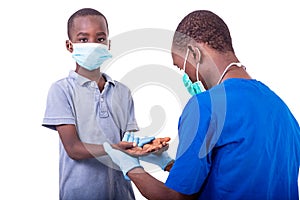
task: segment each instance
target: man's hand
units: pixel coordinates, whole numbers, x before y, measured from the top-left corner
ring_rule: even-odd
[[[137,157],[149,155],[151,153],[161,153],[167,150],[169,146],[167,141],[171,141],[169,137],[162,138],[148,137],[140,138],[135,136],[133,132],[126,132],[121,143],[128,142],[134,142],[134,147],[132,148],[120,149],[132,156]]]
[[[119,166],[122,171],[126,179],[127,175],[127,172],[134,168],[139,167],[141,167],[140,163],[138,158],[132,157],[121,151],[113,148],[111,146],[109,143],[105,142],[103,145],[105,151],[111,158],[113,162]]]
[[[166,151],[165,152],[159,153],[152,153],[148,155],[140,157],[140,160],[147,162],[152,163],[159,166],[161,169],[165,171],[170,171],[167,169],[167,165],[168,166],[174,162],[174,161],[169,155]]]
[[[142,145],[149,143],[156,138],[154,137],[145,137],[141,138],[134,135],[134,132],[126,132],[123,137],[122,141],[131,142],[133,142],[137,144],[137,146],[142,147],[144,146]]]

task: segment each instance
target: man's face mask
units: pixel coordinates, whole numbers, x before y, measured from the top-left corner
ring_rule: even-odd
[[[79,65],[86,69],[90,71],[100,68],[103,62],[112,57],[112,56],[108,49],[108,46],[106,45],[101,44],[97,43],[73,43],[73,49],[72,56]]]
[[[197,63],[196,69],[196,73],[197,81],[194,83],[193,84],[188,75],[185,71],[186,68],[186,64],[188,57],[190,49],[189,48],[191,47],[188,47],[184,62],[183,71],[184,73],[182,79],[184,85],[187,90],[192,96],[200,93],[204,91],[205,91],[204,87],[202,83],[199,79],[199,75],[198,74],[199,70],[200,58],[199,61]],[[199,54],[199,57],[201,57],[200,49],[196,48]]]

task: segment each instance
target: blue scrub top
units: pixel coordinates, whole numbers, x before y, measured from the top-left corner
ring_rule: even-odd
[[[295,199],[299,200],[297,183],[298,177],[300,154],[300,130],[299,125],[286,105],[277,95],[261,82],[255,80],[237,79],[228,79],[221,84],[207,91],[192,97],[187,104],[179,120],[179,144],[175,163],[166,182],[166,186],[181,193],[189,195],[199,193],[199,199]]]

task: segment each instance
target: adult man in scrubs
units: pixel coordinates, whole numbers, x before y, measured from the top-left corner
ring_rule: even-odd
[[[180,118],[178,127],[179,143],[175,162],[165,183],[159,181],[146,172],[139,164],[139,160],[113,148],[108,144],[104,144],[105,150],[113,160],[134,183],[145,197],[149,199],[249,199],[299,199],[297,182],[299,169],[300,155],[300,132],[298,123],[285,103],[269,88],[261,82],[250,77],[245,68],[239,61],[235,54],[229,30],[224,21],[214,13],[204,10],[198,10],[187,15],[179,24],[174,35],[172,47],[172,56],[174,65],[186,72],[183,81],[189,92],[193,95],[186,105]],[[202,90],[200,80],[206,90]],[[161,155],[157,155],[158,160]]]

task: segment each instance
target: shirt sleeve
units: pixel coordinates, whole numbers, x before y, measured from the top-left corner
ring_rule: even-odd
[[[130,90],[128,96],[129,96],[128,101],[128,108],[129,116],[127,126],[127,131],[131,131],[134,130],[138,131],[139,129],[139,128],[136,121],[135,115],[134,102],[130,92]]]
[[[180,118],[178,127],[179,139],[179,143],[177,151],[176,160],[170,172],[167,180],[165,184],[168,187],[174,190],[183,194],[189,195],[197,193],[200,189],[208,175],[211,165],[211,152],[206,151],[207,146],[202,142],[205,141],[205,136],[208,129],[208,125],[210,121],[210,109],[207,109],[206,103],[202,100],[198,100],[197,96],[193,96],[188,103],[185,108]]]
[[[48,94],[46,108],[43,120],[42,126],[49,128],[53,130],[56,130],[56,125],[67,124],[75,124],[75,120],[74,115],[72,111],[72,108],[69,102],[70,102],[66,93],[63,89],[58,83],[54,83],[50,88]]]
[[[112,101],[110,105],[111,107],[111,112],[114,121],[120,129],[121,131],[121,137],[123,137],[123,135],[126,131],[130,131],[139,130],[136,120],[135,116],[134,103],[131,93],[130,89],[122,83],[115,81],[116,83],[113,94]]]

